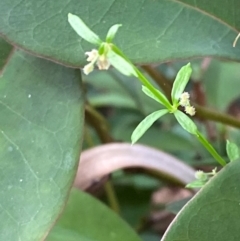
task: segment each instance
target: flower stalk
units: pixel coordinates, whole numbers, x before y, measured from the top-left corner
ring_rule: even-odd
[[[202,144],[209,152],[223,167],[226,163],[212,146],[198,130],[195,124],[186,114],[187,114],[191,116],[195,115],[196,111],[194,107],[190,103],[190,94],[184,91],[186,86],[190,78],[192,71],[190,63],[180,69],[173,84],[171,92],[171,103],[164,94],[154,87],[150,82],[134,64],[130,61],[128,57],[124,55],[120,49],[115,45],[112,42],[118,30],[123,25],[119,24],[113,25],[109,30],[106,37],[106,42],[104,42],[90,29],[87,26],[81,19],[74,15],[70,14],[68,16],[69,23],[78,35],[87,41],[98,47],[98,50],[94,48],[91,52],[86,52],[88,64],[84,66],[83,71],[86,74],[92,73],[95,63],[100,70],[107,70],[111,65],[124,75],[131,76],[135,76],[143,85],[143,92],[163,105],[166,108],[155,112],[146,117],[136,128],[133,133],[131,139],[134,144],[147,130],[155,121],[166,114],[171,113],[176,117],[176,119],[183,128],[190,133],[195,135]],[[179,105],[180,106],[184,107],[185,113],[178,110]]]

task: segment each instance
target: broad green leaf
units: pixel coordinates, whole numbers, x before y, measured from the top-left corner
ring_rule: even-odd
[[[1,70],[4,66],[6,64],[7,60],[8,57],[11,52],[12,48],[13,47],[4,40],[5,39],[0,38],[0,73],[1,71]]]
[[[68,15],[68,21],[71,26],[79,36],[88,42],[93,44],[96,45],[100,45],[102,41],[101,40],[95,33],[90,30],[82,20],[77,16],[70,13]]]
[[[240,197],[240,185],[239,187],[240,177],[239,173],[240,165],[240,161],[239,160],[230,163],[225,167],[214,177],[198,192],[194,198],[190,200],[186,206],[181,210],[163,237],[162,241],[230,241],[240,240],[239,220],[240,212],[240,207],[239,203]]]
[[[186,197],[188,198],[184,198],[180,200],[173,202],[170,203],[166,205],[166,210],[172,212],[170,213],[176,214],[190,201],[192,197]]]
[[[227,143],[226,148],[228,156],[231,162],[232,161],[233,161],[239,158],[239,150],[238,146],[234,143],[231,142],[227,140]]]
[[[192,71],[192,69],[190,63],[186,64],[188,65],[182,67],[179,71],[177,75],[175,80],[174,81],[171,94],[173,104],[177,104],[182,93],[183,93],[186,86],[190,78]]]
[[[104,39],[110,27],[119,22],[123,25],[114,41],[134,63],[156,63],[199,56],[212,56],[240,61],[240,45],[232,47],[233,42],[237,35],[240,28],[240,22],[238,17],[240,13],[239,1],[221,1],[221,5],[218,0],[195,0],[181,0],[177,1],[167,0],[143,1],[115,0],[103,0],[99,1],[93,0],[71,0],[67,2],[63,0],[54,1],[36,0],[10,0],[0,0],[0,33],[8,40],[17,46],[28,50],[34,53],[68,65],[82,67],[85,63],[85,52],[90,50],[94,46],[79,38],[69,25],[66,14],[71,13],[80,17],[92,31]]]
[[[120,24],[116,24],[112,26],[109,30],[107,34],[106,41],[108,42],[112,42],[112,41],[114,38],[119,28],[119,27],[123,26]]]
[[[152,125],[155,121],[161,117],[169,112],[168,110],[164,109],[163,110],[159,110],[154,112],[149,115],[142,121],[140,123],[133,132],[131,138],[132,144],[136,143],[141,137]]]
[[[107,207],[99,201],[93,197],[86,193],[76,190],[72,190],[66,207],[62,215],[45,241],[124,241],[139,241],[141,240],[137,235],[120,217]]]
[[[137,77],[138,76],[134,68],[129,62],[119,55],[113,51],[111,50],[109,50],[107,54],[107,57],[112,66],[113,66],[120,72],[125,75],[129,76],[133,76]]]
[[[175,116],[178,122],[183,128],[184,129],[190,133],[195,134],[197,133],[197,126],[195,124],[187,115],[180,111],[178,109],[175,113],[174,111],[174,116]]]
[[[0,240],[16,241],[14,240],[35,241],[42,240],[62,210],[74,178],[80,154],[83,124],[83,104],[80,72],[76,70],[67,68],[45,60],[33,57],[18,50],[11,57],[0,78],[0,188]]]
[[[146,86],[142,86],[142,91],[148,96],[161,104],[165,106],[163,102],[159,100],[160,99],[156,97],[158,96],[153,95],[155,94],[151,92]],[[156,91],[157,91],[159,95],[161,95],[164,100],[168,103],[169,103],[170,106],[170,104],[168,100],[163,93],[156,89]]]

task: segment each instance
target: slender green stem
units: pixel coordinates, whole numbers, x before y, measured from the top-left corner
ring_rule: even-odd
[[[96,110],[91,105],[87,104],[85,106],[85,114],[87,123],[89,123],[96,131],[99,137],[103,143],[108,143],[113,141],[113,138],[111,137],[108,124],[104,117]]]
[[[171,101],[171,96],[172,84],[167,78],[154,68],[152,66],[148,65],[145,65],[141,66],[144,71],[148,73],[148,74],[156,83],[163,91],[168,99],[169,100]]]
[[[103,143],[108,143],[113,141],[113,139],[110,134],[108,124],[104,117],[96,110],[91,106],[88,104],[85,105],[85,110],[86,118],[87,122],[94,127],[99,137]],[[115,193],[114,188],[111,182],[111,180],[108,180],[104,185],[105,192],[110,206],[116,213],[120,213],[120,210],[117,197]]]
[[[221,157],[213,147],[198,130],[196,134],[196,135],[198,139],[209,152],[215,159],[216,160],[218,161],[220,165],[225,166],[227,164],[225,160]]]
[[[113,51],[122,57],[132,65],[137,74],[138,78],[142,83],[144,85],[166,106],[164,107],[168,108],[171,112],[172,110],[172,106],[169,101],[165,98],[164,99],[164,95],[161,95],[158,90],[154,87],[135,65],[127,58],[117,46],[113,45],[112,48]]]
[[[116,74],[116,73],[111,71],[110,74],[118,83],[118,84],[122,86],[129,95],[134,101],[139,110],[144,114],[145,114],[145,112],[142,104],[140,99],[138,95],[129,88],[128,83],[126,83],[117,75]]]
[[[166,109],[167,107],[170,111],[172,110],[172,106],[168,100],[164,98],[163,97],[156,89],[147,79],[138,69],[134,66],[136,73],[137,71],[138,77],[145,86],[165,105]]]
[[[211,109],[197,105],[194,105],[196,110],[196,116],[202,117],[202,118],[206,119],[211,120],[222,123],[223,124],[231,126],[238,128],[240,128],[240,123],[239,119],[233,117],[229,115],[215,111]]]
[[[216,111],[203,106],[198,105],[194,103],[194,106],[196,110],[196,115],[194,116],[208,120],[212,120],[220,123],[238,128],[240,128],[240,120],[229,115],[222,113],[220,113]],[[155,81],[162,89],[163,91],[166,95],[168,99],[171,99],[171,84],[169,80],[167,78],[160,74],[156,70],[149,66],[143,66],[143,68]]]
[[[109,204],[112,210],[113,210],[117,213],[119,214],[120,213],[120,209],[116,195],[112,184],[111,181],[108,180],[105,184],[104,187],[107,197]]]
[[[86,143],[88,146],[89,147],[94,147],[95,145],[92,137],[90,133],[89,129],[87,125],[85,125],[84,130],[84,138],[86,142]]]
[[[170,111],[173,111],[173,107],[170,103],[165,97],[164,99],[165,96],[160,94],[156,89],[141,72],[138,68],[133,65],[129,59],[114,45],[112,47],[113,50],[127,61],[132,65],[137,74],[138,78],[142,83],[144,85],[164,104]],[[225,160],[221,157],[213,147],[202,134],[198,131],[196,133],[197,138],[216,160],[223,166],[224,166],[227,164]]]

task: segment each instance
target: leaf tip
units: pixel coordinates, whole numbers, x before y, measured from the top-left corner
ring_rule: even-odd
[[[68,22],[74,15],[72,13],[68,13]]]
[[[131,137],[131,145],[134,145],[135,144],[137,140],[133,137],[133,134]]]

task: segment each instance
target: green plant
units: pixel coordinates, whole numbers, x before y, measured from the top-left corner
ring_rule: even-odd
[[[84,38],[87,41],[95,45],[100,49],[96,50],[92,50],[91,52],[87,52],[89,64],[86,65],[83,70],[86,75],[93,71],[93,67],[96,61],[99,69],[108,69],[112,65],[124,75],[137,77],[143,85],[142,90],[145,94],[158,102],[166,108],[166,109],[156,111],[145,118],[137,127],[134,131],[131,137],[132,143],[133,144],[144,134],[155,121],[168,113],[173,113],[176,119],[183,128],[190,133],[196,136],[198,139],[211,154],[223,167],[226,163],[201,133],[199,132],[197,127],[191,119],[184,113],[178,110],[179,105],[180,106],[184,107],[185,112],[191,116],[195,115],[195,108],[190,105],[189,97],[190,97],[189,93],[184,92],[186,86],[190,78],[192,70],[189,63],[181,69],[178,73],[173,85],[171,93],[171,104],[168,100],[166,96],[152,85],[146,78],[130,61],[122,52],[120,49],[111,42],[115,36],[117,31],[121,24],[113,25],[109,30],[106,37],[106,42],[104,42],[94,33],[90,30],[80,18],[70,13],[68,16],[68,20],[72,27],[80,37]],[[235,151],[229,151],[238,148],[228,142],[227,148],[228,154],[233,155],[229,153],[238,153]],[[238,155],[233,159],[238,159]]]
[[[166,1],[162,0],[142,3],[127,1],[73,1],[15,1],[1,0],[0,7],[0,63],[0,179],[1,184],[0,201],[0,240],[47,240],[51,241],[104,240],[159,240],[159,229],[157,234],[151,230],[153,225],[148,221],[150,196],[160,186],[165,186],[164,180],[176,186],[202,187],[195,197],[184,201],[184,206],[163,236],[162,240],[187,240],[191,241],[226,240],[238,240],[240,236],[238,228],[239,206],[239,131],[225,126],[240,127],[240,120],[223,112],[228,108],[229,114],[236,110],[239,79],[239,63],[212,60],[210,65],[206,56],[225,58],[239,62],[238,30],[240,26],[237,20],[239,5],[238,1],[219,4],[214,0],[210,3],[185,1]],[[153,150],[140,145],[126,146],[117,144],[116,149],[109,151],[108,164],[111,168],[102,172],[107,175],[112,173],[111,179],[103,185],[105,196],[102,201],[108,203],[111,208],[122,216],[141,236],[137,235],[120,217],[94,198],[78,190],[73,190],[65,207],[75,177],[74,186],[85,190],[101,184],[100,177],[96,174],[107,165],[95,168],[94,162],[90,162],[88,169],[79,169],[76,175],[82,142],[84,149],[116,140],[129,141],[131,136],[132,144],[139,140],[146,145],[157,147],[159,159],[168,160],[159,165]],[[94,63],[101,69],[107,69],[112,65],[117,71],[110,69],[104,73],[96,72],[89,76],[81,75],[80,69],[85,63],[84,53],[93,43],[99,49],[86,52],[89,63],[82,70],[87,74],[94,70]],[[118,170],[118,167],[142,167],[141,174]],[[70,11],[77,15],[69,14],[69,22],[77,33],[88,42],[78,39],[65,18]],[[203,57],[202,61],[191,60],[191,65],[179,60],[192,57]],[[114,166],[114,159],[119,156],[119,163],[127,156],[129,162]],[[206,107],[205,97],[220,112]],[[154,68],[150,64],[158,62],[173,62]],[[93,159],[101,158],[102,145]],[[189,165],[208,170],[195,172]],[[176,156],[179,160],[165,154],[161,149]],[[81,20],[77,16],[83,17],[94,32]],[[223,168],[218,172],[213,168],[220,164]],[[209,120],[216,121],[215,131]],[[217,134],[217,142],[210,138]],[[206,91],[201,92],[201,86],[206,86]],[[189,91],[194,98],[189,102]],[[62,210],[62,216],[55,223]],[[136,196],[139,200],[131,203]],[[113,25],[116,21],[123,24]],[[228,140],[225,148],[226,135]],[[81,158],[88,152],[84,151]],[[141,63],[142,67],[135,67]]]

